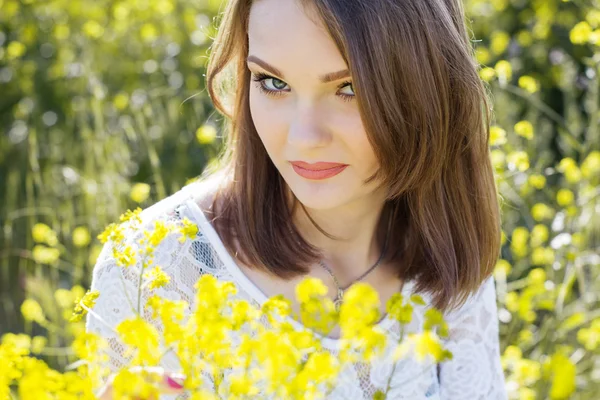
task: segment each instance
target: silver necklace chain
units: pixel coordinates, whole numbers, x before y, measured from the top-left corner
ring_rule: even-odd
[[[335,276],[331,269],[321,260],[319,260],[319,264],[328,272],[334,281],[337,288],[337,294],[334,300],[333,300],[336,310],[339,311],[342,301],[345,290],[346,290],[356,282],[360,281],[365,277],[379,265],[383,259],[386,252],[388,242],[389,228],[386,236],[385,243],[382,251],[378,259],[373,266],[372,266],[364,273],[359,277],[344,287],[341,287],[338,280]]]

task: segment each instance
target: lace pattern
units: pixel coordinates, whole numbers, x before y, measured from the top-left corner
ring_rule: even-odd
[[[491,276],[463,307],[445,316],[451,332],[445,344],[454,353],[454,359],[440,364],[421,364],[413,356],[399,360],[394,367],[391,358],[392,348],[400,336],[399,324],[390,319],[382,320],[381,326],[389,337],[387,354],[368,364],[347,365],[342,371],[334,389],[327,398],[331,400],[371,399],[378,389],[385,390],[391,373],[389,399],[460,400],[507,400],[502,369],[500,361],[495,283]],[[185,312],[190,313],[193,306],[195,282],[204,274],[210,274],[220,279],[234,282],[238,289],[237,297],[245,300],[256,306],[260,306],[257,289],[244,278],[195,201],[204,190],[203,183],[196,182],[186,186],[176,193],[143,210],[142,215],[142,229],[128,231],[125,245],[135,246],[143,236],[143,228],[150,229],[157,220],[172,222],[186,217],[198,225],[199,231],[194,240],[179,242],[176,235],[169,235],[155,250],[155,264],[160,265],[171,278],[169,284],[152,292],[170,300],[185,300],[191,307]],[[108,355],[109,359],[108,367],[114,372],[129,361],[124,355],[124,347],[111,327],[132,316],[138,300],[137,285],[141,268],[139,264],[126,269],[118,266],[112,255],[113,244],[109,242],[103,248],[94,267],[91,288],[101,292],[92,312],[86,318],[86,330],[102,335],[109,343]],[[429,297],[424,294],[425,306],[417,306],[411,323],[405,327],[405,333],[420,332],[423,322],[423,314],[429,305]],[[179,364],[174,354],[167,354],[160,364],[170,371],[179,371]],[[325,349],[335,355],[338,340],[325,337],[322,342]],[[162,333],[161,322],[153,319],[149,310],[142,315]],[[161,399],[188,399],[189,393],[178,396],[164,394]],[[140,297],[141,310],[147,300],[147,293]],[[206,384],[213,389],[210,377],[204,376]]]

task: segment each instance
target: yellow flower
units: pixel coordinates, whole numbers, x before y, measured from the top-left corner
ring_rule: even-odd
[[[533,250],[531,256],[531,261],[533,265],[539,266],[544,265],[548,265],[552,264],[555,260],[555,254],[553,249],[548,247],[538,247]]]
[[[44,315],[43,311],[39,303],[32,299],[26,299],[21,306],[21,312],[26,321],[33,321],[43,325],[46,319]]]
[[[125,213],[120,216],[120,222],[123,222],[132,221],[136,224],[140,224],[141,222],[141,218],[140,213],[141,215],[142,209],[138,206],[134,211],[128,209]]]
[[[89,290],[81,299],[77,299],[70,321],[73,322],[81,321],[87,313],[87,309],[90,309],[94,307],[96,301],[100,294],[99,290]]]
[[[157,38],[159,33],[157,29],[153,24],[149,23],[145,23],[141,28],[140,30],[140,34],[143,40],[147,42],[149,42],[153,41]]]
[[[72,237],[73,244],[77,247],[84,247],[88,245],[91,241],[91,237],[89,231],[86,227],[82,226],[75,228],[73,232]]]
[[[32,338],[31,345],[31,352],[34,354],[39,354],[43,351],[47,344],[48,340],[46,337],[42,336],[34,336],[36,337]]]
[[[193,240],[196,236],[198,232],[198,226],[192,222],[186,217],[182,220],[183,225],[184,226],[179,229],[179,231],[182,235],[182,237],[178,240],[182,243],[187,239]]]
[[[537,189],[541,189],[545,187],[546,182],[546,178],[542,175],[536,174],[531,174],[528,178],[528,183],[532,186]]]
[[[498,259],[495,265],[494,272],[496,274],[500,274],[500,273],[504,276],[508,276],[510,273],[512,269],[511,265],[507,260],[503,259]]]
[[[519,297],[517,293],[515,292],[510,292],[506,294],[505,300],[505,304],[507,308],[510,312],[515,312],[518,310],[519,304]]]
[[[496,71],[494,68],[488,67],[483,67],[479,72],[480,77],[485,81],[488,82],[492,80],[496,75]]]
[[[527,253],[527,243],[529,239],[529,232],[526,228],[522,227],[518,227],[513,230],[512,234],[512,238],[510,246],[511,250],[515,256],[524,257]]]
[[[425,311],[424,316],[425,322],[424,320],[423,329],[430,332],[435,326],[439,328],[438,332],[439,336],[443,337],[447,337],[449,333],[449,328],[446,322],[443,318],[443,314],[439,310],[435,308],[430,308]]]
[[[60,253],[59,249],[47,247],[42,245],[35,245],[32,251],[32,256],[35,262],[42,264],[52,264],[56,263],[59,259]]]
[[[295,290],[297,300],[301,303],[305,303],[309,301],[314,298],[319,298],[326,295],[328,291],[328,289],[321,280],[317,278],[307,277],[297,284]]]
[[[431,331],[426,331],[414,337],[417,360],[421,362],[429,355],[433,356],[434,360],[438,363],[448,359],[452,359],[452,354],[450,351],[443,349],[442,345],[437,336]]]
[[[573,203],[574,201],[574,193],[570,190],[565,188],[561,188],[557,193],[556,199],[558,204],[564,207],[569,205]]]
[[[540,87],[540,85],[538,81],[532,77],[527,75],[524,75],[519,78],[518,83],[519,87],[520,87],[524,89],[528,92],[530,93],[534,93],[538,91]]]
[[[577,24],[571,29],[569,37],[572,43],[577,44],[585,44],[589,39],[592,33],[592,29],[586,21],[582,21]]]
[[[533,138],[534,131],[533,126],[529,121],[522,120],[524,121],[520,121],[515,124],[514,129],[516,134],[530,140]]]
[[[500,127],[496,125],[494,125],[490,127],[490,145],[502,145],[506,143],[506,131]]]
[[[130,198],[134,201],[138,203],[142,203],[143,202],[149,197],[150,189],[151,189],[149,184],[144,183],[136,183],[132,188],[130,192]]]
[[[40,243],[45,243],[51,246],[56,246],[58,243],[57,235],[48,225],[41,223],[36,223],[32,229],[32,235],[35,242]]]
[[[576,366],[568,357],[558,352],[543,364],[545,378],[552,382],[550,390],[550,399],[568,399],[575,390]]]
[[[549,230],[547,226],[542,224],[536,224],[533,228],[531,232],[530,243],[531,247],[539,247],[548,240],[549,236]]]
[[[159,266],[155,266],[154,269],[145,272],[144,277],[149,280],[148,287],[151,290],[165,286],[169,283],[171,279],[169,275],[164,272]]]
[[[113,105],[114,105],[116,109],[121,111],[125,109],[128,106],[129,102],[129,98],[127,94],[128,93],[121,92],[114,96],[113,101]]]
[[[502,31],[495,31],[491,33],[490,38],[491,44],[490,42],[490,47],[493,53],[497,55],[501,54],[505,51],[508,46],[510,42],[510,36],[506,32]]]
[[[555,211],[544,203],[536,203],[531,209],[531,214],[535,221],[542,221],[548,219],[550,219],[554,217]]]
[[[161,355],[157,350],[159,345],[159,334],[155,327],[151,325],[145,320],[140,317],[137,317],[121,322],[116,328],[123,342],[130,347],[126,352],[127,356],[134,352],[133,365],[156,365],[160,359]]]
[[[136,264],[136,253],[132,246],[128,245],[121,251],[117,253],[115,248],[114,257],[116,261],[117,265],[124,267],[128,267],[132,266]]]
[[[168,226],[167,226],[164,221],[157,220],[159,221],[155,221],[154,228],[151,232],[144,232],[144,238],[148,242],[146,243],[154,247],[158,246],[167,235],[170,231]]]
[[[600,175],[600,151],[595,150],[590,152],[584,160],[581,165],[581,171],[584,177],[589,178]]]
[[[205,124],[198,128],[196,132],[196,137],[197,141],[201,144],[209,144],[215,141],[217,135],[217,131],[215,127],[209,124]]]
[[[509,164],[509,168],[512,170],[516,169],[520,171],[525,171],[529,168],[530,164],[529,163],[529,159],[527,153],[523,151],[513,151],[507,155],[507,161]]]
[[[577,340],[589,351],[594,351],[600,347],[600,318],[595,318],[597,319],[593,320],[589,328],[584,328],[580,329],[577,333]]]
[[[556,169],[561,172],[565,175],[566,180],[570,183],[576,183],[580,181],[582,176],[581,170],[578,167],[575,161],[571,157],[567,157],[562,159]]]
[[[84,34],[91,38],[92,38],[96,39],[101,37],[104,33],[104,28],[96,21],[90,20],[85,22],[83,26],[83,30]]]
[[[501,60],[496,63],[496,64],[494,68],[498,76],[499,77],[507,81],[511,79],[512,75],[512,68],[511,63],[505,60]]]

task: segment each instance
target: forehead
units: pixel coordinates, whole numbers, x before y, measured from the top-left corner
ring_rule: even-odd
[[[316,13],[310,8],[306,9],[296,0],[258,0],[253,3],[250,13],[248,29],[249,53],[277,66],[284,72],[292,71],[294,66],[303,66],[312,65],[317,73],[325,73],[346,68],[345,63],[335,43],[326,30]]]

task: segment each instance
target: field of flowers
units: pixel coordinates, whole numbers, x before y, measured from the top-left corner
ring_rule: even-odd
[[[204,72],[221,0],[88,0],[76,1],[0,0],[0,157],[0,366],[11,360],[4,347],[15,343],[59,372],[81,356],[80,342],[72,343],[84,330],[81,307],[73,314],[73,304],[84,296],[90,283],[91,271],[102,245],[97,236],[128,209],[147,206],[173,192],[200,174],[220,152],[220,116],[214,112],[205,89]],[[598,399],[600,380],[600,0],[465,0],[476,58],[481,65],[480,74],[493,98],[494,118],[490,133],[491,158],[494,163],[502,206],[504,242],[495,273],[501,333],[502,358],[510,399]],[[0,400],[10,394],[2,392],[3,379],[20,379],[18,375],[6,378],[0,373]],[[33,379],[23,387],[35,387]]]

